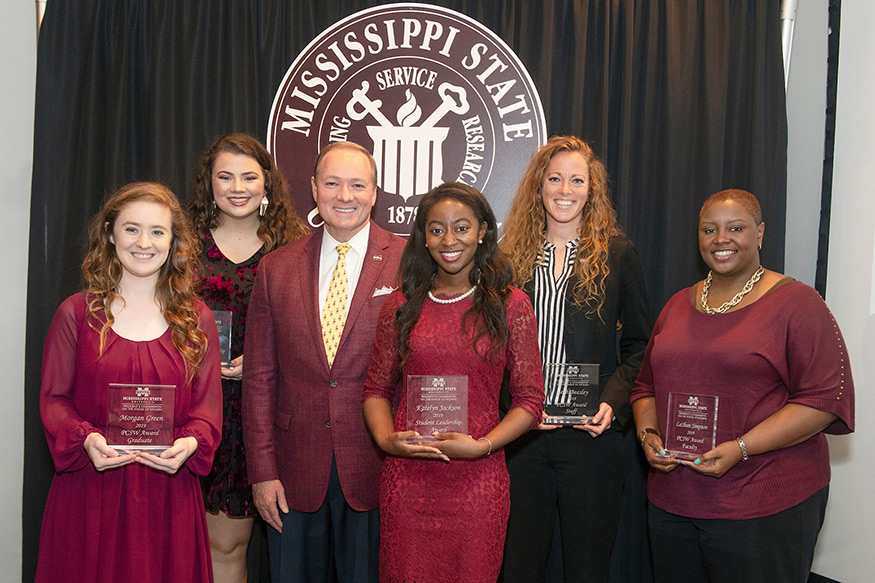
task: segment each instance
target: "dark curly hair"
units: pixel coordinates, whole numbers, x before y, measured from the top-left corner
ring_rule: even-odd
[[[291,201],[287,182],[271,156],[261,142],[252,136],[242,133],[234,133],[217,138],[202,154],[198,162],[189,191],[188,211],[197,233],[202,234],[218,226],[220,213],[214,202],[212,187],[212,176],[213,164],[220,153],[225,152],[252,157],[262,167],[264,175],[264,193],[268,200],[269,204],[264,215],[260,217],[258,236],[264,244],[265,253],[310,233],[309,229],[296,213]]]
[[[185,361],[188,381],[194,377],[207,349],[207,337],[199,328],[199,316],[194,306],[195,295],[192,281],[193,269],[197,262],[198,241],[191,228],[190,222],[173,193],[166,186],[151,182],[136,182],[125,185],[107,199],[92,220],[89,229],[89,249],[82,266],[82,272],[87,283],[88,311],[87,319],[90,327],[99,333],[99,354],[104,352],[106,335],[114,322],[111,306],[118,295],[118,286],[122,278],[123,268],[110,237],[119,214],[128,204],[139,201],[155,202],[164,206],[170,210],[172,221],[172,239],[166,261],[160,268],[155,290],[155,297],[172,332],[173,343]]]
[[[475,323],[472,344],[476,347],[477,341],[484,335],[489,336],[491,347],[488,355],[480,355],[485,358],[493,358],[507,341],[508,333],[506,318],[506,310],[510,295],[509,287],[513,273],[511,265],[498,246],[497,226],[493,211],[485,198],[478,190],[462,183],[448,182],[435,187],[421,199],[409,238],[401,257],[398,276],[401,288],[407,302],[401,305],[395,315],[395,325],[399,332],[399,350],[402,366],[406,362],[410,352],[408,341],[410,333],[420,317],[422,305],[430,289],[433,277],[437,271],[437,265],[426,246],[426,221],[431,208],[440,201],[447,199],[457,200],[472,209],[478,222],[487,226],[481,244],[477,246],[473,267],[469,273],[469,282],[477,287],[473,296],[473,305],[463,316],[461,333],[470,328],[465,324],[473,318]]]

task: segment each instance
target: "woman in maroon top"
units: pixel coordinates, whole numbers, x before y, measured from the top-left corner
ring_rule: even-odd
[[[230,311],[232,316],[231,361],[222,365],[223,415],[222,439],[210,473],[202,480],[214,571],[217,583],[242,582],[246,580],[246,554],[256,514],[246,474],[245,451],[242,434],[241,394],[242,387],[244,330],[250,295],[261,258],[270,251],[306,234],[308,229],[295,213],[284,177],[265,148],[257,139],[241,132],[217,138],[200,158],[190,190],[189,212],[203,247],[195,280],[196,290],[211,310]]]
[[[129,184],[110,196],[90,224],[88,253],[81,268],[88,288],[62,302],[48,331],[43,358],[40,410],[55,470],[43,520],[36,580],[40,582],[212,582],[204,509],[197,477],[208,473],[220,437],[221,411],[216,327],[206,306],[194,296],[191,280],[197,242],[175,196],[161,184],[141,182]],[[121,408],[109,406],[110,384],[135,384],[137,397],[148,398],[156,384],[173,386],[173,443],[160,454],[113,449],[110,445],[121,445],[106,428],[110,417],[121,416]],[[132,416],[158,415],[144,410]]]
[[[765,232],[758,200],[747,191],[726,190],[709,197],[701,209],[699,223],[699,252],[711,270],[706,279],[670,298],[657,321],[632,395],[634,416],[644,452],[652,468],[648,484],[651,541],[656,581],[796,582],[806,582],[826,506],[830,469],[825,433],[850,433],[854,427],[854,390],[843,338],[828,308],[812,288],[760,265],[759,252]],[[679,404],[711,407],[716,396],[716,437],[711,448],[712,421],[680,419]],[[678,455],[687,439],[704,440],[705,446],[688,457]]]

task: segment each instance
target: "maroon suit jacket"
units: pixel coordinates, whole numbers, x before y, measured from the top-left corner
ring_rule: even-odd
[[[338,474],[346,502],[357,511],[370,510],[378,506],[378,481],[383,454],[371,438],[363,420],[361,396],[374,342],[378,314],[395,282],[404,240],[371,223],[368,246],[333,366],[329,368],[322,339],[318,298],[318,271],[323,230],[282,247],[264,257],[260,263],[247,315],[243,388],[243,423],[249,483],[280,479],[290,508],[307,513],[318,510],[326,496],[332,459],[336,460]]]

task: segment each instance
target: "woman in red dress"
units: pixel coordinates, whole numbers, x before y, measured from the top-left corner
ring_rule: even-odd
[[[222,437],[211,471],[202,479],[214,574],[217,583],[244,583],[247,579],[247,552],[257,513],[252,501],[252,491],[248,482],[245,450],[242,431],[242,390],[244,334],[250,296],[260,261],[265,254],[308,233],[308,229],[296,214],[291,202],[286,181],[264,146],[254,137],[240,132],[217,138],[200,157],[190,189],[189,213],[196,232],[202,239],[202,250],[195,280],[195,289],[210,309],[230,312],[232,317],[230,361],[222,365],[223,422]]]
[[[140,182],[126,185],[110,197],[93,220],[89,232],[89,250],[82,268],[88,288],[66,299],[58,309],[50,327],[44,351],[40,400],[41,414],[55,469],[42,526],[36,582],[119,582],[212,581],[206,525],[198,477],[209,472],[221,429],[221,395],[217,330],[208,308],[195,298],[191,280],[197,243],[175,196],[161,184]],[[174,422],[172,444],[161,453],[120,453],[107,444],[108,395],[110,383],[174,386]]]
[[[532,304],[524,293],[508,286],[512,276],[510,265],[498,249],[496,220],[483,195],[471,187],[451,182],[436,188],[421,199],[412,232],[402,256],[399,275],[402,287],[391,294],[382,309],[363,399],[365,419],[376,442],[388,455],[382,470],[380,489],[380,580],[386,582],[438,581],[495,582],[500,568],[509,508],[509,481],[502,447],[538,424],[543,402],[543,383]],[[433,433],[434,441],[426,445],[409,443],[420,434],[408,429],[408,375],[467,376],[467,431]],[[499,394],[506,369],[510,377],[511,407],[504,419],[499,419]],[[400,403],[393,417],[391,406],[400,383]]]

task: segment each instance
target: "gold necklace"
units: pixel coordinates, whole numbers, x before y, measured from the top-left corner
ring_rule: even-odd
[[[739,303],[743,298],[747,294],[752,290],[754,285],[758,282],[764,271],[761,265],[759,267],[747,282],[739,293],[738,293],[730,300],[715,308],[710,308],[707,303],[708,294],[712,279],[712,272],[711,270],[703,284],[701,298],[701,305],[705,313],[711,315],[720,313],[724,313]]]

